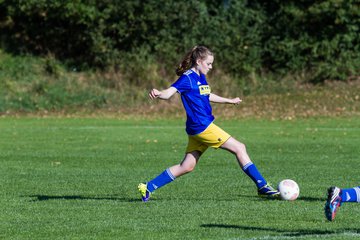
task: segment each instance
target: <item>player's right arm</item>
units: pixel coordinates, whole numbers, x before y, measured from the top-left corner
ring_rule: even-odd
[[[152,89],[149,93],[149,96],[151,100],[158,98],[165,100],[166,100],[172,97],[177,91],[178,90],[174,87],[168,87],[170,88],[160,91],[156,89]]]

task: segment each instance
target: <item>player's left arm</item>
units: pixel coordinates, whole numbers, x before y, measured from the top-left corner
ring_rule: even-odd
[[[243,101],[238,97],[234,98],[228,98],[222,97],[212,93],[210,93],[209,99],[211,102],[218,103],[235,104],[239,104]]]

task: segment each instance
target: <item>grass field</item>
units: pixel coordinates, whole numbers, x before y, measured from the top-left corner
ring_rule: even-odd
[[[216,121],[219,125],[246,144],[249,154],[266,179],[276,185],[281,179],[290,178],[298,182],[301,190],[299,199],[293,202],[261,199],[257,197],[255,185],[240,169],[232,155],[222,150],[208,150],[201,159],[195,171],[158,190],[149,203],[141,203],[137,189],[137,183],[151,179],[168,167],[180,161],[187,141],[183,120],[169,120],[155,121],[84,118],[29,118],[2,117],[0,121],[0,157],[1,161],[0,176],[1,190],[0,239],[325,239],[360,239],[360,204],[346,204],[341,207],[335,222],[327,222],[324,217],[323,210],[327,188],[332,185],[343,187],[359,186],[360,138],[360,118],[317,118],[275,121],[263,120]]]

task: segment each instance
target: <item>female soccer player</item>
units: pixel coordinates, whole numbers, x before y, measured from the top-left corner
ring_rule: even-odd
[[[240,142],[216,125],[215,125],[210,102],[229,104],[238,104],[242,101],[239,97],[233,98],[225,98],[212,93],[205,76],[212,68],[214,57],[213,53],[206,46],[195,46],[192,50],[187,53],[176,71],[179,79],[168,88],[164,90],[160,91],[156,89],[152,89],[149,94],[150,99],[160,99],[167,100],[173,96],[177,91],[180,94],[183,105],[187,114],[186,129],[188,136],[188,143],[185,155],[181,163],[175,165],[168,168],[158,176],[146,183],[141,183],[137,186],[144,202],[148,201],[152,192],[157,189],[171,182],[181,176],[192,171],[198,162],[201,155],[206,151],[208,147],[224,149],[234,154],[242,169],[256,184],[259,196],[270,196],[274,197],[279,195],[278,191],[268,184],[249,157],[244,144]]]
[[[328,189],[328,197],[325,206],[325,214],[326,218],[330,221],[334,221],[337,211],[342,204],[342,203],[347,202],[360,202],[360,186],[352,188],[343,189],[333,186]]]

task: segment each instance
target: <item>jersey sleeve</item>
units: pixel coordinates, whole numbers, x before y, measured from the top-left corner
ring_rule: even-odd
[[[171,86],[176,88],[179,93],[182,93],[191,90],[191,83],[189,77],[187,75],[183,74],[178,80],[171,85]]]

